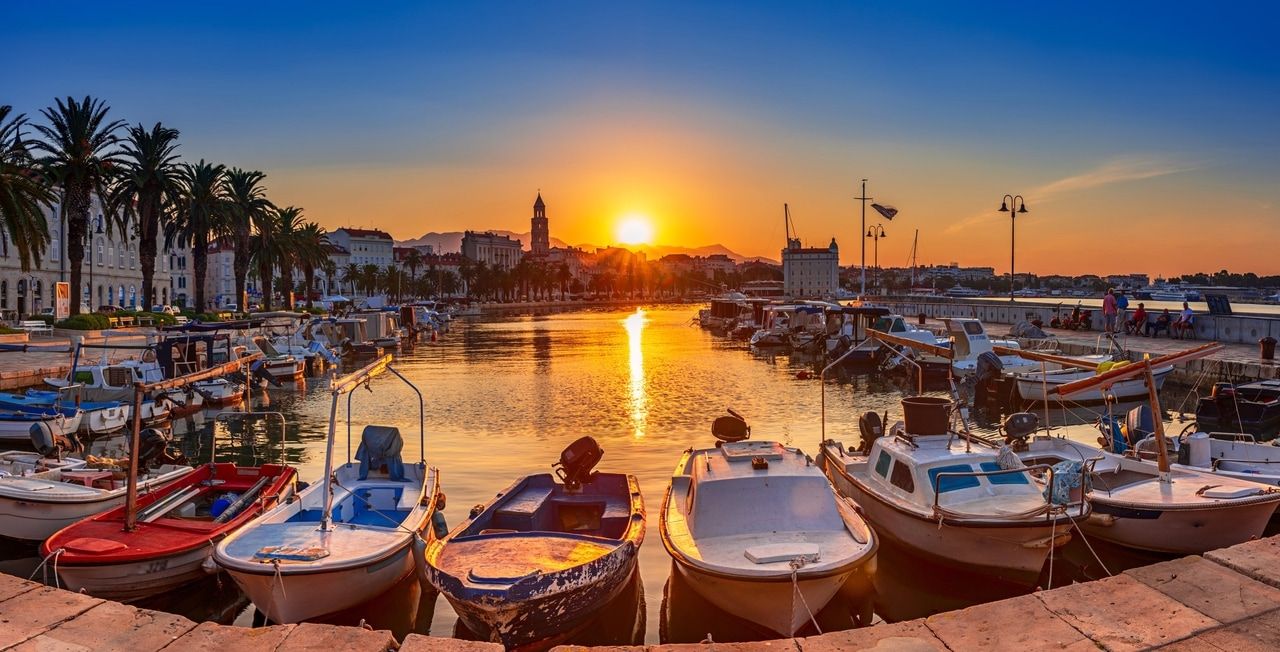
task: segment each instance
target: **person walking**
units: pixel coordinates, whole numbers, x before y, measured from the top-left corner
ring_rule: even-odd
[[[1102,309],[1104,320],[1104,331],[1108,333],[1115,333],[1117,318],[1117,304],[1115,295],[1113,289],[1109,288],[1103,298]]]

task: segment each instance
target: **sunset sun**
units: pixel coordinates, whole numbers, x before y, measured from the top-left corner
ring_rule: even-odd
[[[651,221],[648,217],[643,215],[632,214],[623,217],[617,226],[617,238],[623,244],[631,245],[652,244],[654,229]]]

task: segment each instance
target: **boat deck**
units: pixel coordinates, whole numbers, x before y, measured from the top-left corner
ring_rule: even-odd
[[[478,584],[511,581],[537,573],[553,573],[584,564],[608,554],[618,546],[571,536],[559,536],[555,533],[534,532],[530,533],[514,533],[471,539],[453,540],[440,548],[440,554],[433,561],[437,567],[453,576]]]

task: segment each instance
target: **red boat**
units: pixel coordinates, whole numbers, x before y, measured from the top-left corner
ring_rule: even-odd
[[[41,546],[42,556],[59,551],[54,563],[64,584],[72,591],[82,591],[94,596],[128,602],[169,591],[219,570],[211,558],[214,547],[221,539],[295,493],[296,469],[271,463],[256,467],[244,467],[225,462],[200,466],[183,479],[139,497],[135,530],[125,531],[126,508],[122,506],[70,525],[54,534]]]

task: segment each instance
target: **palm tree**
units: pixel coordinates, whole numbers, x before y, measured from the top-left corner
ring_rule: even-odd
[[[415,287],[414,281],[417,281],[416,270],[421,267],[424,261],[420,252],[416,249],[410,249],[404,259],[403,264],[409,269],[410,275],[410,287]]]
[[[294,279],[294,270],[302,267],[302,258],[300,233],[304,225],[301,208],[290,206],[278,210],[276,216],[276,238],[280,241],[280,246],[275,264],[279,269],[287,309],[293,310],[294,305],[288,295],[296,286]]]
[[[196,164],[183,164],[179,170],[180,195],[173,219],[166,227],[166,245],[176,242],[181,246],[191,245],[194,282],[195,310],[200,313],[206,311],[205,281],[207,274],[208,249],[211,237],[216,238],[227,232],[227,215],[229,207],[226,170],[224,166],[207,163],[202,159]]]
[[[299,221],[301,213],[299,208],[289,207],[285,209],[276,209],[270,210],[256,222],[256,244],[253,249],[251,259],[262,288],[262,310],[271,311],[271,300],[273,296],[274,272],[278,267],[282,272],[291,267],[289,260],[291,255],[288,229],[294,226],[294,222]]]
[[[477,278],[477,269],[470,259],[463,257],[459,265],[459,273],[464,286],[465,293],[467,297],[473,296],[473,288]]]
[[[24,273],[31,269],[33,263],[38,268],[50,239],[44,208],[52,208],[57,198],[44,176],[39,173],[22,138],[21,129],[25,122],[25,115],[20,114],[11,120],[7,119],[13,107],[4,104],[0,109],[0,236],[4,236],[17,247],[21,269]]]
[[[329,256],[332,246],[326,230],[315,222],[306,222],[294,232],[294,253],[304,277],[304,291],[306,295],[306,302],[308,309],[313,306],[312,295],[317,269],[325,268],[327,264],[331,264]]]
[[[350,292],[353,296],[358,293],[356,287],[359,282],[362,272],[360,266],[353,262],[350,262],[342,268],[343,281],[349,284]]]
[[[567,264],[562,262],[555,273],[556,279],[560,287],[561,300],[565,300],[569,282],[574,278]]]
[[[273,206],[266,197],[266,190],[261,184],[266,176],[261,171],[248,171],[233,167],[226,176],[229,196],[227,230],[232,240],[234,256],[233,261],[237,302],[244,301],[246,283],[254,246],[252,238],[254,227],[268,220]],[[269,289],[269,281],[263,279],[264,306],[269,305],[265,290]],[[242,310],[248,306],[240,305]]]
[[[378,293],[378,289],[381,284],[381,270],[376,264],[366,264],[360,268],[360,274],[361,284],[365,292],[366,297],[370,297]]]
[[[116,180],[107,203],[107,214],[118,217],[116,221],[123,232],[132,223],[139,238],[139,260],[142,277],[142,305],[148,307],[154,304],[155,294],[153,288],[155,263],[162,224],[169,222],[181,189],[180,168],[177,162],[178,130],[166,127],[157,122],[148,132],[141,124],[130,127],[122,148],[122,165],[117,169]]]
[[[118,151],[114,149],[119,140],[116,132],[124,125],[123,121],[107,121],[108,105],[87,95],[82,102],[70,97],[55,100],[56,105],[41,110],[49,125],[35,125],[43,138],[32,146],[48,155],[41,158],[41,164],[50,176],[61,180],[63,197],[62,208],[67,227],[66,247],[70,269],[71,315],[79,314],[82,294],[82,268],[90,213],[91,195],[95,194],[100,198],[107,197],[107,189],[114,167],[118,162]]]

